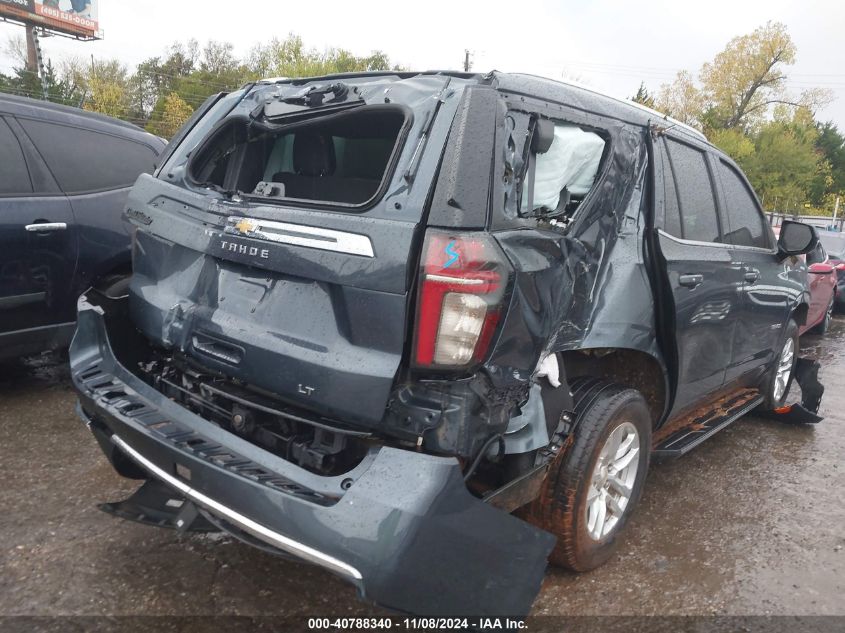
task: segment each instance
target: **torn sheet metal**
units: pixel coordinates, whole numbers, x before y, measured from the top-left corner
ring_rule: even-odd
[[[646,182],[647,153],[643,133],[611,124],[610,154],[592,192],[577,210],[567,228],[562,230],[549,225],[545,228],[502,230],[494,234],[516,271],[513,291],[498,343],[486,367],[496,387],[504,387],[530,378],[539,358],[549,353],[582,348],[624,348],[642,351],[659,359],[655,341],[652,292],[639,244],[640,216]],[[514,222],[519,222],[514,197],[507,199]],[[524,354],[526,349],[536,349],[536,355]],[[513,137],[526,136],[515,131]],[[613,310],[606,308],[611,301]]]

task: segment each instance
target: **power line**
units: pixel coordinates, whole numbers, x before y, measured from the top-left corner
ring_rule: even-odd
[[[226,84],[211,82],[186,75],[176,75],[143,69],[139,70],[135,73],[126,77],[123,81],[128,84],[131,84],[132,80],[140,75],[154,75],[192,84],[198,87],[206,87],[216,89],[220,91],[230,91],[236,89],[241,85],[240,80],[231,84]],[[208,97],[202,93],[194,92],[186,92],[185,95],[194,98],[200,105]],[[16,69],[16,72],[38,76],[38,73],[25,69]],[[96,76],[96,70],[90,74]]]
[[[192,81],[200,85],[211,87],[215,87],[227,90],[231,90],[237,87],[237,85],[226,84],[222,83],[212,82],[205,80],[200,80],[189,75],[177,75],[144,69],[136,69],[136,75],[141,74],[154,75],[168,78],[180,81]]]
[[[614,69],[626,69],[639,72],[652,71],[659,73],[663,73],[674,74],[680,71],[689,69],[675,67],[630,65],[624,64],[599,62],[588,60],[569,60],[567,63],[585,66],[603,67]],[[845,73],[790,73],[791,76],[798,77],[826,77],[845,78]]]
[[[671,81],[676,75],[665,75],[646,72],[624,71],[619,71],[590,68],[568,65],[564,65],[564,68],[569,68],[589,74],[603,74],[617,76],[623,76],[644,79],[649,79],[661,81]],[[798,87],[810,88],[815,87],[823,87],[840,88],[845,87],[845,81],[840,82],[836,81],[824,81],[792,80],[790,75],[785,75],[784,78],[788,84]]]

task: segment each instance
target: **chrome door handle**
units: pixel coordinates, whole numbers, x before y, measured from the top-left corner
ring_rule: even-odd
[[[703,275],[699,274],[683,274],[679,276],[679,284],[686,287],[690,288],[694,288],[703,283],[704,279]]]
[[[747,282],[754,283],[759,280],[760,276],[759,272],[755,271],[750,271],[745,273],[744,278]]]
[[[35,233],[62,231],[67,229],[67,224],[63,222],[55,222],[53,223],[39,223],[26,225],[24,229],[28,232],[37,232]]]

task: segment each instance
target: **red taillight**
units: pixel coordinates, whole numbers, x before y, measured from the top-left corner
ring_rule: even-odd
[[[504,258],[490,236],[482,233],[458,234],[428,230],[423,249],[415,341],[415,361],[417,366],[452,368],[462,367],[483,360],[496,329],[507,279],[507,269]]]
[[[839,271],[845,271],[845,262],[841,262],[843,263],[838,263],[835,267],[836,270]]]

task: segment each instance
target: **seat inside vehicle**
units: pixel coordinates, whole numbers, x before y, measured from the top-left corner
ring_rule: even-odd
[[[237,123],[242,129],[221,130],[214,141],[202,149],[195,161],[194,176],[200,183],[216,185],[223,189],[266,197],[314,201],[351,205],[363,205],[376,195],[387,172],[394,152],[398,147],[407,114],[400,108],[389,106],[362,106],[349,111],[310,119],[291,125],[268,126],[255,133],[256,124],[242,121]]]
[[[372,151],[368,153],[360,142],[349,143],[347,138],[331,136],[326,134],[305,131],[293,135],[292,146],[292,161],[287,165],[288,171],[282,170],[273,174],[271,180],[284,184],[286,197],[347,203],[361,203],[374,196],[380,183],[380,177],[386,165],[392,146],[386,143],[370,143]],[[342,155],[341,169],[339,174],[336,145],[347,155]],[[286,136],[276,142],[283,148],[291,141]],[[272,171],[272,163],[267,167]],[[363,176],[349,175],[359,173]]]

